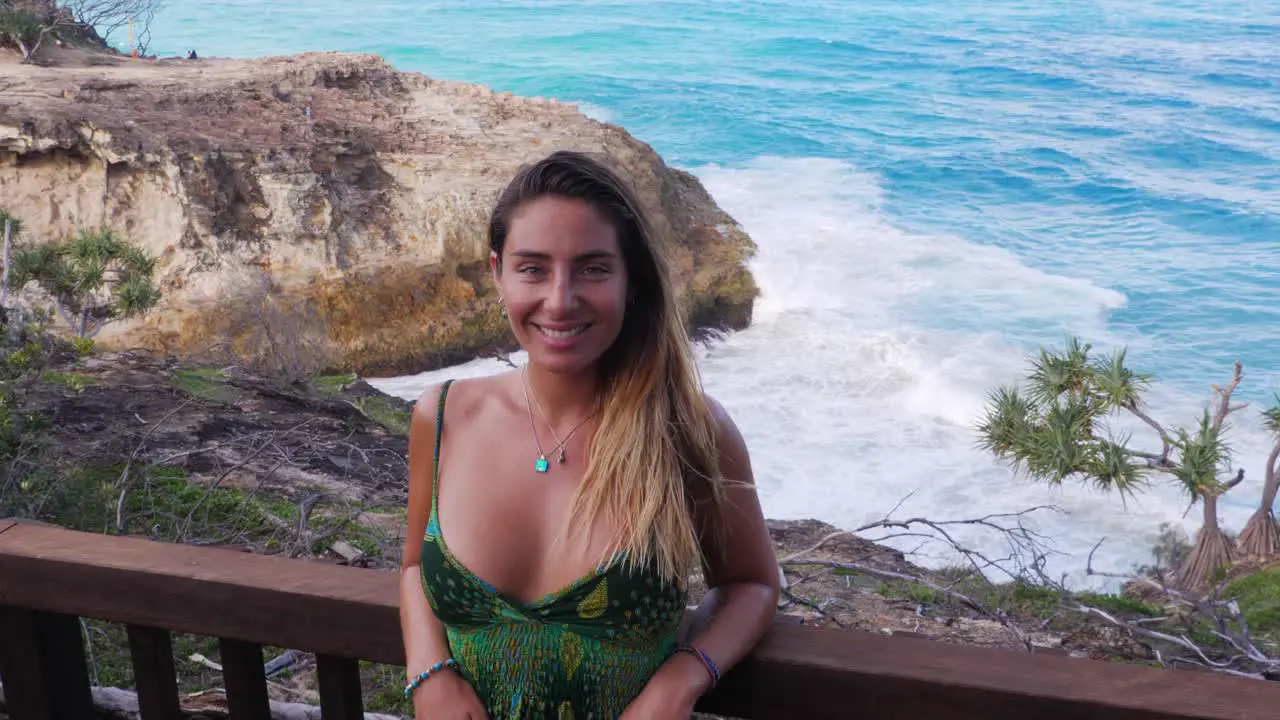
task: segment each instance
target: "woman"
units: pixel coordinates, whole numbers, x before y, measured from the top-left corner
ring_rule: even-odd
[[[491,268],[505,316],[529,359],[525,366],[498,376],[444,383],[426,390],[416,405],[410,432],[409,530],[401,578],[401,621],[416,718],[590,718],[659,719],[688,717],[697,698],[749,651],[771,623],[779,591],[774,552],[754,489],[747,449],[732,420],[719,405],[702,394],[665,260],[639,204],[610,170],[583,154],[560,151],[521,171],[500,196],[489,224]],[[686,606],[686,577],[700,567],[711,589],[698,614],[709,616],[686,644],[676,644]]]

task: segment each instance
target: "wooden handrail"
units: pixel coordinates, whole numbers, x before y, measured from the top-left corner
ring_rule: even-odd
[[[1088,718],[1092,720],[1246,720],[1280,717],[1280,685],[1205,673],[1184,672],[778,623],[755,651],[700,703],[702,711],[748,719],[865,717],[918,720],[1046,718]],[[318,653],[329,664],[347,658],[403,665],[395,573],[79,532],[46,525],[0,520],[0,606],[12,619],[0,632],[29,632],[13,617],[85,617],[220,638],[243,654],[247,648],[271,645]],[[28,644],[40,639],[43,626],[33,621]],[[16,673],[12,657],[0,670]],[[65,638],[57,652],[69,652]]]

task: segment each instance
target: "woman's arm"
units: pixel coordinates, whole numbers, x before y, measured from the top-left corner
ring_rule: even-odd
[[[430,513],[433,494],[433,459],[435,439],[436,411],[440,389],[437,384],[427,389],[416,403],[411,419],[409,442],[409,484],[407,509],[408,527],[403,553],[399,593],[401,627],[406,660],[407,681],[451,655],[444,627],[432,611],[423,587],[420,566],[421,547]],[[422,718],[428,703],[441,718],[483,718],[484,713],[474,692],[461,676],[452,671],[436,672],[414,692],[415,715]]]
[[[720,470],[725,482],[723,503],[718,509],[718,517],[705,516],[697,518],[703,536],[704,576],[708,591],[692,616],[686,643],[708,655],[723,677],[755,647],[772,623],[781,589],[774,545],[767,528],[757,494],[746,445],[735,423],[719,403],[707,398],[716,420]],[[711,684],[710,676],[699,659],[687,653],[676,653],[654,676],[655,695],[665,696],[676,702],[675,714],[684,717]]]

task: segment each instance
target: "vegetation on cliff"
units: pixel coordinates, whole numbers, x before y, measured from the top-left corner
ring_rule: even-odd
[[[50,39],[62,45],[83,44],[100,50],[105,49],[112,34],[131,25],[134,46],[140,55],[145,55],[150,39],[150,25],[162,0],[65,0],[59,3],[54,0],[0,0],[0,48],[11,47],[21,53],[23,64],[41,60],[40,51]]]

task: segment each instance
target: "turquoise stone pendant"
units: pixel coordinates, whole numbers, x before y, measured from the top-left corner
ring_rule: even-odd
[[[539,473],[544,473],[548,472],[549,466],[548,460],[544,457],[539,457],[535,463],[535,470]]]

